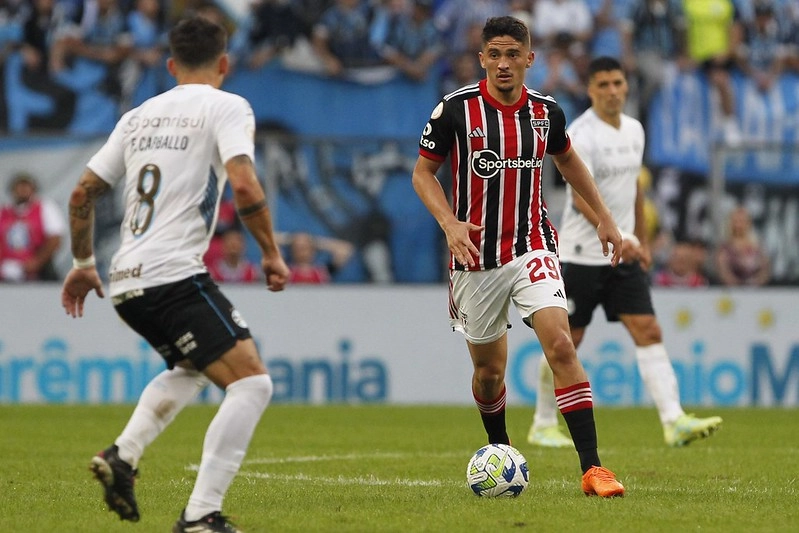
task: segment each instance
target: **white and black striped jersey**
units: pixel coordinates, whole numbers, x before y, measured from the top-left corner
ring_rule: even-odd
[[[544,249],[557,252],[557,234],[548,217],[542,190],[541,176],[545,154],[560,154],[569,150],[570,142],[565,130],[565,115],[554,99],[524,87],[521,98],[514,105],[506,106],[489,95],[485,79],[478,83],[466,86],[444,97],[434,110],[420,138],[420,155],[440,162],[450,156],[453,177],[452,192],[453,210],[459,220],[485,226],[484,231],[472,233],[472,238],[480,253],[477,265],[471,270],[488,270],[507,263],[531,250]],[[459,270],[471,269],[450,259],[450,267]]]

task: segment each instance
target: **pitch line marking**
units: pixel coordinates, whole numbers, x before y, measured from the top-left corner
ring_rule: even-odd
[[[342,461],[346,460],[355,461],[366,459],[397,459],[417,456],[417,454],[409,453],[387,452],[374,452],[376,453],[360,454],[355,453],[343,454],[319,455],[257,458],[245,460],[243,464],[274,464],[314,462],[333,461]],[[463,454],[451,452],[432,454],[425,453],[426,457],[446,458],[459,457],[463,456]]]
[[[390,480],[382,479],[372,476],[360,477],[349,477],[339,476],[335,477],[315,476],[311,476],[304,474],[294,474],[290,475],[265,473],[261,472],[240,472],[240,476],[249,478],[253,478],[282,481],[304,481],[329,485],[355,485],[380,486],[397,485],[411,487],[431,487],[460,486],[463,484],[452,481],[436,480],[425,480],[396,478]]]
[[[279,474],[259,472],[239,471],[238,476],[250,478],[265,479],[283,481],[307,481],[330,485],[355,484],[370,486],[379,486],[396,485],[412,487],[428,487],[461,486],[462,484],[454,481],[409,479],[397,478],[389,480],[378,478],[374,476],[345,477],[341,476],[334,477],[312,476],[303,473],[295,474]],[[395,459],[407,457],[413,457],[417,455],[413,453],[382,452],[365,454],[341,454],[258,458],[245,460],[243,464],[271,464],[308,463],[326,461],[353,461],[367,459]],[[447,458],[464,456],[464,453],[449,452],[434,454],[424,454],[428,457]],[[187,470],[197,472],[200,464],[193,463],[186,466]]]

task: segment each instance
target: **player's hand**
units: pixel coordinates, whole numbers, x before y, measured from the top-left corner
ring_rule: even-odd
[[[263,257],[261,261],[262,270],[265,276],[265,280],[268,290],[275,292],[281,291],[284,289],[290,274],[290,270],[280,254],[273,257]]]
[[[479,255],[479,251],[470,238],[470,233],[476,231],[482,231],[485,226],[479,226],[468,222],[456,221],[443,228],[447,239],[448,248],[458,263],[472,267],[476,265],[476,259]]]
[[[83,312],[85,299],[88,293],[94,290],[99,298],[103,298],[104,294],[101,280],[95,267],[79,269],[74,268],[66,275],[62,289],[61,301],[66,313],[74,318],[83,316]]]
[[[630,264],[639,261],[641,256],[641,247],[632,239],[624,237],[622,247],[622,254],[621,263]]]
[[[602,245],[602,251],[605,256],[611,255],[611,265],[616,267],[622,259],[622,253],[623,243],[621,234],[617,226],[612,220],[607,221],[603,221],[598,224],[596,229],[598,237]],[[611,246],[612,248],[612,255],[611,252]]]

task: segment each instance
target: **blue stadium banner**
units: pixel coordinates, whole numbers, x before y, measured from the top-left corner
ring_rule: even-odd
[[[738,147],[728,152],[724,164],[726,179],[733,182],[756,181],[775,184],[799,183],[799,107],[799,77],[785,74],[769,92],[762,92],[748,79],[735,75],[733,81],[737,113],[736,118],[743,140]],[[702,75],[694,73],[680,73],[669,78],[651,104],[648,123],[648,159],[654,166],[675,166],[687,171],[708,174],[711,170],[712,144],[721,141],[722,121],[717,98]]]

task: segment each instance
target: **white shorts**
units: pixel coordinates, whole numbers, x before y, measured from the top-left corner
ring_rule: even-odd
[[[453,330],[460,331],[469,342],[475,344],[487,344],[500,338],[510,326],[508,311],[511,300],[525,322],[534,312],[547,307],[568,308],[559,260],[554,253],[544,250],[535,250],[497,268],[483,271],[450,271],[450,320]]]

